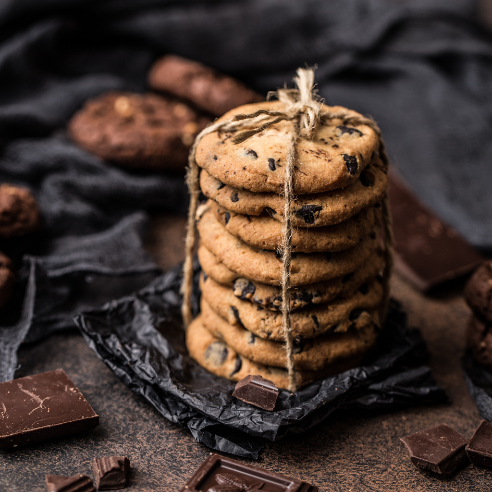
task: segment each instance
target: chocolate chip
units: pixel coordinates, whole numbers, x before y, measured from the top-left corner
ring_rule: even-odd
[[[364,310],[360,308],[355,308],[350,312],[349,316],[349,320],[351,321],[354,321],[358,319]]]
[[[239,278],[234,281],[233,288],[234,294],[241,299],[246,300],[251,299],[251,298],[255,292],[256,288],[254,284],[248,280],[243,278]]]
[[[231,201],[234,202],[238,202],[239,198],[238,197],[238,193],[234,192],[233,192],[230,197]]]
[[[293,340],[293,352],[294,354],[298,354],[302,352],[304,347],[304,338],[300,336],[296,336]]]
[[[359,178],[363,186],[368,187],[373,187],[375,181],[375,177],[373,173],[372,172],[368,170],[364,170],[361,174]]]
[[[224,215],[225,224],[227,225],[230,219],[230,213],[228,212],[227,211]]]
[[[271,158],[268,158],[268,164],[269,168],[271,171],[275,171],[276,170],[275,159]]]
[[[257,311],[263,311],[264,309],[261,305],[257,305]]]
[[[381,203],[379,202],[377,202],[374,206],[374,208],[380,208],[381,207]]]
[[[218,190],[222,189],[225,185],[225,184],[219,181],[219,183],[217,189]]]
[[[240,318],[238,310],[235,306],[230,306],[230,310],[232,313],[237,322],[240,326],[244,327],[244,326]]]
[[[266,213],[267,212],[270,217],[274,217],[272,216],[276,215],[276,211],[273,209],[269,207],[265,207],[264,209]]]
[[[204,272],[202,272],[204,282],[205,281],[208,279],[208,275]]]
[[[320,328],[319,327],[319,321],[316,315],[311,315],[311,317],[315,325],[316,329]]]
[[[218,158],[215,154],[213,157],[213,160],[218,160]]]
[[[322,209],[322,206],[316,205],[303,205],[300,209],[296,210],[295,214],[298,218],[302,218],[306,224],[314,224],[316,219],[319,217],[319,214]]]
[[[353,278],[354,274],[354,272],[353,272],[346,274],[342,279],[342,283],[344,284],[351,280]]]
[[[224,343],[220,342],[212,342],[207,348],[205,352],[204,357],[206,360],[210,360],[216,367],[224,363],[226,359],[228,354],[228,350]]]
[[[332,148],[339,148],[339,145],[335,144],[334,145],[333,143]]]
[[[369,286],[367,282],[363,284],[358,288],[358,290],[361,294],[366,295],[369,291]]]
[[[254,159],[257,159],[258,157],[257,153],[253,150],[251,149],[249,149],[245,151],[245,154]]]
[[[252,345],[255,343],[256,336],[252,333],[249,333],[250,336],[249,337],[248,343]]]
[[[353,176],[357,173],[358,167],[358,162],[356,157],[345,154],[342,154],[343,157],[347,167],[349,174]]]
[[[332,258],[332,254],[331,252],[327,252],[325,255],[326,258],[329,262]]]
[[[301,291],[303,290],[299,291],[296,291],[291,294],[291,299],[295,301],[298,301],[304,304],[309,304],[311,303],[313,298],[313,294],[307,291]]]
[[[229,376],[230,377],[231,377],[235,374],[241,370],[242,364],[242,360],[240,356],[237,356],[234,369]]]
[[[344,135],[342,134],[347,133],[350,135],[354,134],[358,134],[360,136],[364,135],[362,133],[362,132],[357,129],[352,127],[349,127],[342,125],[338,126],[337,125],[336,129],[340,130],[340,135]]]

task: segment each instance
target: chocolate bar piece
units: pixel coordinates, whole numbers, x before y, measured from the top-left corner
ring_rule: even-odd
[[[119,456],[109,457],[94,459],[93,464],[93,468],[97,490],[112,490],[125,488],[127,484],[127,478],[129,471],[130,463],[127,457]]]
[[[263,409],[271,411],[274,409],[278,395],[278,387],[272,382],[258,375],[248,375],[236,384],[233,396],[245,402],[259,407]]]
[[[466,452],[471,462],[477,465],[492,468],[492,424],[485,420],[483,420],[473,435],[466,447]]]
[[[58,369],[53,371],[26,377],[7,382],[0,383],[0,450],[29,444],[93,429],[99,424],[99,417],[63,370]]]
[[[96,492],[93,482],[89,477],[79,474],[72,477],[59,476],[53,475],[46,475],[47,492]]]
[[[451,475],[460,468],[469,462],[465,449],[467,443],[467,439],[455,430],[445,424],[442,424],[435,427],[406,436],[400,439],[409,451],[412,463],[417,467],[442,475],[447,476]]]
[[[395,269],[418,289],[424,292],[437,285],[470,272],[482,262],[485,258],[472,247],[468,242],[453,229],[447,225],[417,199],[394,172],[389,173],[389,194],[390,206],[393,219],[393,231],[395,239]]]
[[[318,488],[306,482],[255,467],[215,454],[211,454],[198,469],[192,477],[181,490],[181,492],[242,492],[260,490],[264,492],[317,492]]]

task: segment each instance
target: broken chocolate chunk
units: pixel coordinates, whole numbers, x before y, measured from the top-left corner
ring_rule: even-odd
[[[358,167],[358,162],[356,157],[355,156],[351,156],[347,154],[342,154],[343,157],[347,167],[349,174],[353,176],[357,173]]]
[[[113,490],[125,488],[127,484],[127,479],[130,467],[130,463],[127,457],[121,456],[115,456],[111,457],[107,457],[94,459],[92,464],[97,490]]]
[[[492,424],[484,419],[475,431],[472,437],[466,447],[466,452],[471,462],[476,465],[492,468]]]
[[[359,136],[361,136],[363,135],[361,131],[357,129],[352,127],[348,127],[343,125],[341,125],[336,127],[336,129],[339,130],[341,136],[342,135],[345,133],[349,134],[350,135],[355,134]]]
[[[95,428],[99,422],[99,418],[82,394],[62,369],[52,371],[25,377],[11,381],[0,383],[0,449],[5,449],[69,435]]]
[[[269,168],[271,171],[275,171],[276,170],[275,159],[271,158],[268,158],[268,164]]]
[[[259,491],[266,492],[318,492],[318,488],[298,479],[288,477],[253,466],[212,453],[202,464],[180,492],[247,492]]]
[[[435,427],[406,436],[399,440],[407,447],[410,454],[411,461],[416,467],[442,475],[449,476],[456,472],[457,470],[469,462],[465,449],[467,443],[467,439],[455,430],[445,424],[442,424]]]
[[[274,383],[258,375],[249,375],[237,383],[234,391],[233,396],[245,402],[259,407],[263,409],[271,411],[274,409],[278,394],[278,388]]]
[[[48,492],[96,492],[93,482],[89,477],[80,474],[70,477],[46,474],[46,484]]]
[[[310,225],[314,224],[319,215],[319,213],[322,209],[322,206],[316,205],[303,205],[301,208],[295,211],[295,215],[299,218],[303,219],[305,223]]]
[[[238,193],[237,192],[233,192],[230,197],[231,201],[233,202],[237,202],[239,200],[238,195]]]

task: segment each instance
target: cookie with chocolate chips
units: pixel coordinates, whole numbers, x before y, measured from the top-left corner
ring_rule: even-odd
[[[37,230],[40,224],[40,212],[36,201],[29,190],[3,183],[0,187],[0,237],[9,238],[23,236]]]
[[[221,116],[228,111],[238,106],[250,103],[262,101],[264,98],[234,78],[224,75],[200,63],[174,55],[166,55],[155,62],[148,74],[148,83],[151,88],[169,93],[191,102],[197,107],[211,113],[216,116]]]
[[[343,189],[339,189],[317,194],[305,195],[298,195],[292,205],[292,214],[291,218],[293,227],[300,227],[304,228],[321,227],[337,224],[346,221],[363,210],[374,206],[378,207],[385,196],[387,189],[387,174],[381,161],[376,155],[372,162],[361,173],[357,181]],[[202,170],[200,176],[200,184],[204,195],[213,200],[218,204],[232,212],[245,215],[254,216],[265,214],[278,221],[283,223],[284,205],[283,197],[275,193],[254,193],[229,186]]]
[[[329,303],[306,309],[293,311],[290,316],[291,321],[292,337],[313,338],[327,332],[336,333],[346,332],[350,328],[358,329],[364,326],[370,321],[380,324],[376,311],[380,305],[383,295],[383,288],[376,280],[369,284],[368,294],[357,292],[350,298],[336,299]],[[226,287],[216,282],[210,277],[204,279],[202,275],[200,282],[202,297],[211,307],[214,311],[231,324],[242,326],[259,337],[272,340],[279,341],[283,339],[282,320],[282,314],[277,311],[266,310],[247,301],[239,299]]]
[[[468,322],[466,335],[468,348],[469,346],[475,359],[484,366],[492,370],[492,323],[480,318],[476,316],[472,316]]]
[[[492,324],[492,261],[487,260],[475,271],[468,281],[464,291],[464,295],[467,302],[470,307],[478,317],[486,321],[487,323]]]
[[[313,284],[294,287],[291,288],[291,310],[295,310],[327,303],[338,297],[343,298],[350,297],[357,291],[365,295],[369,292],[369,281],[375,279],[385,266],[381,251],[372,260],[367,262],[355,271],[338,278]],[[243,300],[247,300],[264,308],[274,311],[280,311],[282,307],[282,293],[280,288],[242,277],[217,261],[216,257],[201,244],[198,251],[199,262],[202,267],[204,276],[210,276],[213,280],[230,288],[235,296]]]
[[[197,146],[196,159],[197,164],[218,180],[232,187],[253,192],[270,192],[282,194],[284,190],[286,160],[294,122],[283,120],[239,144],[233,143],[233,133],[213,132],[205,136]],[[294,171],[293,184],[295,194],[320,193],[349,186],[358,180],[361,173],[371,161],[379,149],[379,136],[368,126],[363,124],[351,127],[347,126],[344,118],[329,120],[322,117],[313,139],[299,138],[296,145],[296,163]],[[278,101],[273,101],[242,106],[225,114],[219,121],[227,121],[237,114],[254,112],[261,109],[276,111],[283,111],[283,104]],[[327,113],[344,113],[349,117],[362,117],[358,113],[339,107],[331,107],[324,106],[323,111]]]
[[[84,106],[70,121],[68,128],[71,138],[83,148],[103,159],[128,168],[183,171],[187,163],[189,150],[197,134],[210,122],[209,118],[200,114],[185,103],[178,100],[153,94],[137,94],[125,92],[111,92],[86,102]]]
[[[10,259],[2,253],[0,251],[0,308],[7,302],[11,295],[14,279],[14,275],[12,271],[12,263]]]
[[[341,251],[355,246],[375,228],[375,211],[372,207],[362,211],[344,222],[330,226],[314,228],[294,228],[292,232],[292,251],[308,253],[316,252]],[[252,216],[237,214],[209,201],[211,207],[217,220],[222,224],[229,233],[241,239],[247,244],[257,248],[275,251],[280,249],[283,242],[283,227],[281,223],[267,215],[259,216]]]
[[[378,331],[375,325],[369,320],[367,324],[356,330],[352,329],[344,333],[323,335],[315,339],[293,338],[293,349],[295,368],[302,370],[320,370],[335,363],[351,358],[362,357],[375,343]],[[238,324],[230,324],[215,312],[206,301],[202,300],[201,307],[201,316],[204,327],[213,335],[224,342],[242,356],[256,363],[277,367],[286,367],[287,362],[286,358],[285,345],[281,342],[263,339]]]
[[[200,314],[189,326],[186,333],[186,344],[190,356],[203,367],[213,374],[235,381],[239,381],[250,374],[259,375],[271,381],[280,388],[288,389],[289,383],[287,370],[277,367],[264,365],[254,362],[239,354],[224,342],[210,333],[204,326]],[[319,371],[295,370],[295,379],[298,387],[326,376],[340,373],[357,365],[361,358],[357,356],[333,364]]]
[[[271,285],[280,285],[282,274],[282,257],[276,252],[254,248],[231,234],[217,221],[210,206],[206,204],[202,204],[197,211],[197,226],[202,244],[215,255],[218,261],[241,276]],[[354,271],[371,258],[380,247],[377,234],[372,232],[356,246],[340,252],[314,253],[294,253],[291,265],[291,284],[295,286],[315,283],[343,276]]]

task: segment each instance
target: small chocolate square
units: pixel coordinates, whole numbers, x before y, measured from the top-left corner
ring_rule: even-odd
[[[71,477],[51,475],[47,474],[46,477],[47,492],[96,492],[93,482],[89,477],[79,474]]]
[[[275,407],[276,402],[278,395],[278,387],[272,382],[258,375],[249,375],[237,383],[234,391],[233,396],[245,402],[259,407],[266,410],[272,411]]]
[[[200,466],[192,477],[181,490],[181,492],[251,492],[258,490],[265,492],[318,492],[318,488],[306,482],[255,467],[212,453]]]
[[[410,454],[411,460],[416,467],[442,475],[447,476],[451,475],[463,466],[469,462],[465,449],[467,443],[467,439],[455,430],[445,424],[442,424],[435,427],[406,436],[399,440],[407,447]]]
[[[477,465],[492,468],[492,424],[484,419],[474,433],[467,446],[466,447],[466,452],[471,462]]]
[[[130,467],[130,463],[127,457],[118,456],[93,459],[93,468],[97,490],[113,490],[125,488],[127,484],[127,479]]]

